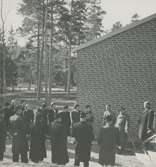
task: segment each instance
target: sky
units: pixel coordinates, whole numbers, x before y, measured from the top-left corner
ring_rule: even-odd
[[[107,14],[104,17],[103,23],[105,30],[109,30],[115,22],[120,21],[122,24],[123,25],[130,23],[132,15],[134,15],[136,12],[140,17],[140,19],[144,18],[152,14],[156,13],[156,0],[101,0],[101,4],[102,8],[106,11]],[[15,29],[19,27],[22,23],[23,18],[22,16],[17,14],[17,10],[19,7],[19,2],[20,4],[22,0],[3,0],[4,5],[4,9],[3,14],[5,18],[5,28],[7,32],[12,26]],[[18,41],[19,45],[24,45],[26,40],[21,38],[18,38]],[[0,22],[0,27],[2,24],[0,20]]]

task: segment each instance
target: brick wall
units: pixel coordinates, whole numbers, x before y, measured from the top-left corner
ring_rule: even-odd
[[[156,18],[155,18],[137,26],[131,28],[125,31],[108,38],[89,46],[83,48],[77,51],[78,56],[77,60],[78,76],[78,101],[83,107],[86,103],[91,105],[95,115],[95,131],[97,131],[101,123],[101,117],[105,109],[105,104],[111,104],[113,112],[117,112],[121,105],[126,107],[129,118],[130,127],[130,131],[131,135],[136,136],[137,126],[137,121],[140,115],[143,110],[143,101],[150,100],[155,111],[156,111]]]

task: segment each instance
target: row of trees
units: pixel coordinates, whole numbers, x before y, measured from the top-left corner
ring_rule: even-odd
[[[0,35],[0,40],[1,38],[0,43],[0,93],[5,93],[6,87],[12,87],[13,90],[15,85],[16,87],[17,83],[18,75],[17,76],[18,72],[18,68],[14,60],[13,60],[11,55],[12,55],[14,51],[11,45],[9,44],[11,43],[6,44],[6,42],[2,40],[3,36],[2,32]],[[10,41],[9,38],[8,41]]]
[[[103,17],[106,13],[100,6],[100,0],[70,0],[70,2],[66,0],[23,0],[20,6],[18,12],[24,17],[22,26],[18,28],[17,32],[21,35],[29,39],[25,49],[22,49],[16,58],[18,50],[17,41],[15,38],[16,34],[13,29],[11,29],[9,37],[7,40],[7,44],[5,44],[4,39],[4,31],[2,28],[1,39],[1,43],[0,47],[2,48],[0,53],[1,55],[1,76],[0,74],[1,82],[1,90],[4,90],[4,85],[7,84],[7,86],[13,86],[17,84],[17,78],[21,78],[23,81],[28,82],[30,87],[32,82],[36,82],[37,87],[38,99],[42,90],[42,84],[44,80],[46,92],[49,93],[49,100],[51,96],[51,89],[55,81],[65,84],[65,90],[69,92],[70,90],[70,84],[73,83],[74,84],[73,74],[76,70],[75,63],[75,59],[71,57],[71,49],[87,41],[91,40],[100,36],[105,33],[102,23]],[[122,24],[120,22],[116,22],[110,31],[114,31],[122,27]],[[132,18],[132,22],[137,21],[139,16],[136,13]],[[8,55],[5,58],[5,62],[4,59],[4,55]]]
[[[65,0],[23,0],[18,11],[24,18],[22,26],[19,28],[19,32],[24,36],[28,36],[32,47],[31,46],[30,51],[36,54],[31,54],[33,60],[35,55],[37,55],[35,58],[36,62],[37,80],[37,87],[38,97],[40,96],[42,81],[42,76],[44,75],[45,80],[49,82],[46,85],[46,87],[49,91],[49,97],[51,97],[51,90],[53,78],[52,74],[54,69],[53,65],[54,59],[54,55],[61,50],[68,50],[67,63],[67,86],[66,90],[69,92],[70,91],[71,71],[71,49],[87,41],[100,36],[103,32],[102,22],[103,16],[106,12],[101,9],[99,0],[70,0],[70,2]]]

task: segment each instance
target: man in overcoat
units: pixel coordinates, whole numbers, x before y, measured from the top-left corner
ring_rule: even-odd
[[[83,161],[84,167],[88,167],[89,165],[90,156],[91,152],[91,146],[92,142],[94,139],[93,129],[91,124],[87,122],[87,118],[85,113],[81,113],[80,119],[80,123],[75,124],[73,129],[73,133],[72,135],[75,139],[76,140],[75,157],[75,166],[79,166],[81,161],[82,163]]]
[[[10,132],[13,138],[12,141],[12,148],[13,158],[13,162],[18,162],[19,160],[19,156],[21,156],[21,161],[24,163],[28,163],[28,156],[27,158],[28,146],[27,137],[28,133],[28,129],[26,125],[24,119],[23,121],[22,111],[22,107],[20,106],[18,106],[16,110],[16,114],[10,117]]]
[[[58,112],[58,109],[57,111],[55,103],[52,102],[50,105],[50,108],[48,110],[48,122],[49,126],[52,122],[54,122],[55,119]]]
[[[60,165],[65,165],[69,160],[68,152],[67,151],[67,134],[68,136],[66,129],[66,128],[62,122],[62,118],[60,114],[57,114],[56,116],[56,120],[52,123],[50,133],[51,137],[51,141],[52,157],[52,163],[54,163]]]
[[[76,123],[80,122],[80,116],[81,112],[80,109],[80,105],[78,104],[77,103],[74,107],[74,109],[71,113],[71,122],[72,126]]]
[[[71,121],[69,109],[68,105],[66,105],[65,104],[64,109],[61,113],[60,111],[61,120],[62,118],[62,123],[66,129],[68,136],[70,136],[70,131]]]
[[[46,146],[45,142],[46,140],[45,136],[46,132],[45,127],[45,122],[46,121],[42,120],[46,118],[43,118],[43,110],[39,109],[38,110],[36,114],[35,121],[34,125],[31,130],[30,147],[30,159],[34,162],[39,163],[37,162],[44,160],[42,159],[46,158]]]
[[[34,113],[32,109],[31,110],[29,104],[26,104],[23,111],[23,116],[24,120],[27,125],[29,129],[30,130],[33,125],[34,119]]]

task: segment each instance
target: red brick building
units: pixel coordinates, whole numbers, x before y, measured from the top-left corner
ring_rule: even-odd
[[[133,136],[136,136],[137,122],[139,116],[143,110],[143,101],[150,100],[155,111],[156,109],[156,13],[142,20],[138,21],[116,31],[95,40],[89,42],[81,46],[75,50],[77,53],[78,85],[78,102],[83,106],[87,104],[91,105],[96,118],[95,119],[95,129],[97,130],[101,122],[106,103],[112,105],[112,110],[116,112],[122,105],[126,108],[129,116],[130,124],[130,131]]]

